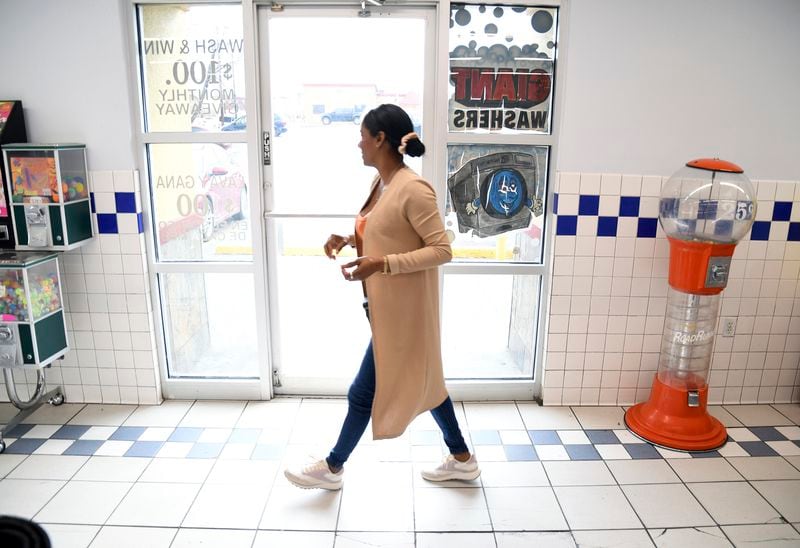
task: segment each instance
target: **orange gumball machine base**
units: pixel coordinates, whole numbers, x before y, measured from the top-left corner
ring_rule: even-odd
[[[727,439],[727,431],[720,421],[710,415],[707,410],[708,387],[702,379],[698,379],[702,384],[698,388],[692,379],[680,380],[670,377],[669,373],[655,376],[649,400],[633,406],[625,413],[625,421],[627,428],[639,437],[656,445],[671,449],[686,451],[708,451],[716,449],[724,445]],[[699,400],[697,406],[687,406],[687,397],[690,390],[696,390]]]

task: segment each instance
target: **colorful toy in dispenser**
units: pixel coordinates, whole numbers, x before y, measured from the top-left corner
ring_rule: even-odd
[[[49,273],[45,275],[32,274],[30,277],[31,281],[31,308],[34,321],[60,308],[58,279],[55,273]]]
[[[14,156],[10,162],[12,197],[14,203],[23,203],[28,198],[38,197],[48,201],[59,202],[55,158],[51,157],[36,157]]]
[[[22,283],[14,277],[4,277],[2,281],[3,292],[0,296],[0,320],[15,322],[28,320],[27,311],[27,303],[25,294],[25,290]]]
[[[88,197],[88,186],[84,178],[80,176],[65,176],[62,185],[62,192],[65,198],[65,201],[71,201]]]

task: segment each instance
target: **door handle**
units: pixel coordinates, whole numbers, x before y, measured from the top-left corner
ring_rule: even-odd
[[[262,140],[262,153],[263,165],[267,166],[271,165],[271,150],[270,131],[263,131]]]

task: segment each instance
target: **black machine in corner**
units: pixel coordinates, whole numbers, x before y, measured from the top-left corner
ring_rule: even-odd
[[[0,146],[10,143],[23,143],[28,142],[24,118],[22,102],[11,100],[0,100]],[[9,193],[8,174],[7,167],[4,162],[0,171],[0,179],[2,183],[2,193],[0,193],[0,248],[9,249],[15,249],[14,233],[12,224],[11,207],[11,201]]]

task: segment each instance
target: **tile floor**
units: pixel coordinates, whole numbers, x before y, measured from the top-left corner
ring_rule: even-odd
[[[715,406],[709,410],[728,427],[729,443],[714,453],[690,454],[654,448],[625,431],[622,407],[541,407],[529,402],[457,403],[458,418],[481,462],[483,474],[476,482],[427,483],[417,475],[420,468],[439,460],[444,449],[431,416],[420,416],[401,439],[376,442],[364,438],[346,467],[345,486],[341,492],[305,491],[290,486],[281,472],[286,463],[324,455],[335,439],[347,406],[344,400],[278,398],[270,402],[169,401],[159,406],[93,405],[71,404],[41,408],[6,436],[7,450],[0,457],[0,513],[30,518],[44,525],[56,547],[276,547],[509,548],[539,546],[800,546],[800,404]],[[0,424],[16,413],[11,404],[0,404]]]

